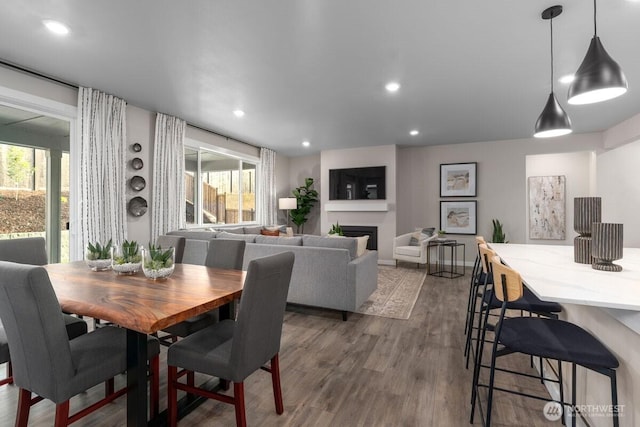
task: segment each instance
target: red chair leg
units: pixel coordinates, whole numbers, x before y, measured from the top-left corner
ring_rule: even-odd
[[[159,376],[159,356],[155,356],[150,362],[151,377],[150,380],[150,418],[153,419],[157,417],[159,413],[159,385],[160,381]]]
[[[13,376],[12,364],[10,360],[7,364],[7,384],[13,384],[13,379],[12,374]]]
[[[67,427],[69,424],[69,402],[68,400],[64,402],[57,405],[56,406],[55,422],[54,427]]]
[[[21,388],[19,393],[19,397],[17,413],[16,418],[16,427],[27,427],[28,423],[29,414],[31,403],[31,392],[27,390]]]
[[[222,379],[219,379],[220,388],[224,391],[229,391],[230,381],[225,379],[220,378]]]
[[[281,388],[280,374],[279,363],[279,357],[277,353],[271,360],[271,368],[272,382],[276,411],[279,415],[284,412],[282,395]]]
[[[234,383],[234,402],[236,417],[236,423],[237,427],[246,427],[245,401],[244,396],[244,386],[243,382]]]
[[[177,427],[177,390],[175,386],[175,382],[177,381],[177,367],[169,365],[168,368],[167,398],[168,399],[167,403],[168,421],[170,427]]]

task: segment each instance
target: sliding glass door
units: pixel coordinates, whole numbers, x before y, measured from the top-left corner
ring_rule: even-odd
[[[49,262],[68,262],[70,258],[69,214],[70,184],[70,122],[31,111],[0,105],[0,238],[16,238],[32,236],[41,236],[46,238]]]

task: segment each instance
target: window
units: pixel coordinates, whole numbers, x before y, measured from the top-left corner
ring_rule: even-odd
[[[257,162],[199,147],[185,147],[185,197],[186,221],[188,225],[197,226],[250,223],[256,220],[256,209],[255,198]]]

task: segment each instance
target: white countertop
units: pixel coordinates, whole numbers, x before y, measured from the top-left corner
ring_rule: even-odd
[[[624,248],[623,259],[613,262],[623,267],[622,272],[605,272],[592,269],[590,264],[574,263],[573,246],[506,244],[489,243],[489,246],[493,248],[505,263],[520,273],[528,288],[542,300],[564,303],[601,307],[613,317],[634,331],[640,334],[640,248]]]
[[[573,246],[506,244],[489,243],[490,247],[494,249],[505,263],[520,273],[528,288],[541,299],[548,301],[585,305],[616,309],[640,311],[640,248],[624,248],[623,259],[613,262],[623,267],[622,272],[606,272],[592,269],[591,265],[575,263]]]

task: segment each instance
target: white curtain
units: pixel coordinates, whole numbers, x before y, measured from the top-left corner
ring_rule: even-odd
[[[186,122],[178,118],[158,113],[156,120],[153,165],[153,191],[151,209],[152,216],[151,229],[151,239],[155,240],[158,236],[165,234],[169,231],[185,227],[185,198],[184,175],[184,143],[186,127]]]
[[[259,175],[257,200],[256,204],[258,208],[258,212],[257,223],[264,225],[273,225],[277,224],[277,210],[275,172],[276,152],[267,148],[261,148],[260,153]]]
[[[110,238],[114,242],[122,242],[127,236],[126,199],[126,101],[93,89],[80,87],[78,97],[79,112],[81,171],[80,199],[81,207],[80,221],[81,225],[81,239],[84,248],[90,242],[99,242],[105,245]]]

